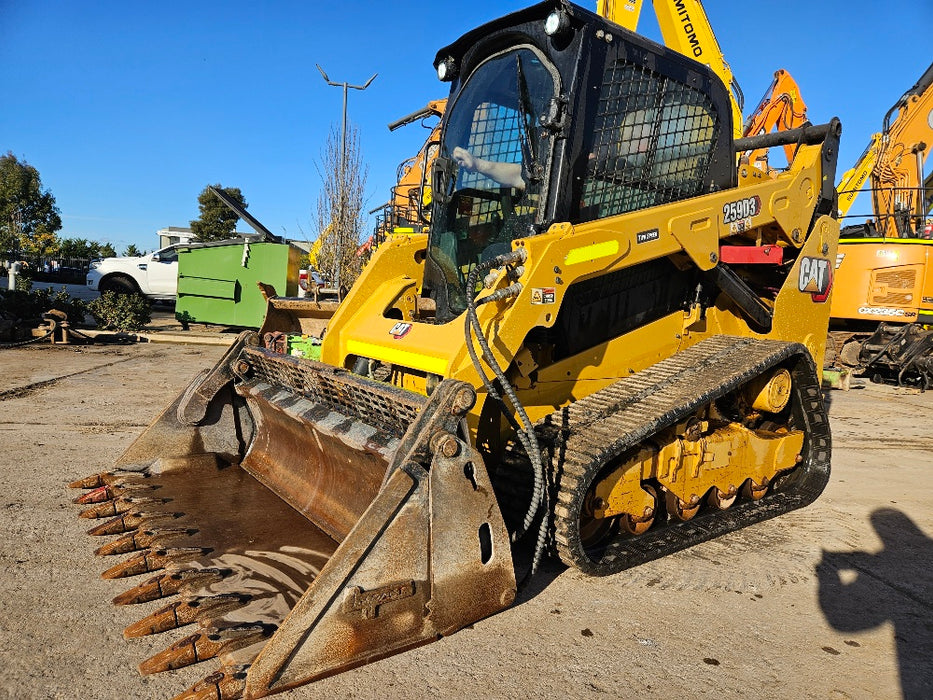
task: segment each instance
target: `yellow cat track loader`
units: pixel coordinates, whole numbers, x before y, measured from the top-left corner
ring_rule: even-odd
[[[245,332],[215,367],[197,377],[116,462],[115,468],[79,481],[85,517],[106,518],[90,533],[109,537],[97,552],[113,562],[105,577],[134,577],[117,604],[166,603],[125,630],[125,636],[172,635],[168,648],[139,665],[146,674],[218,657],[219,667],[180,698],[257,698],[337,673],[438,639],[513,604],[519,584],[550,554],[590,575],[610,574],[807,504],[820,494],[830,475],[830,434],[819,385],[837,240],[834,182],[840,122],[735,140],[728,89],[709,68],[568,3],[549,0],[481,26],[438,52],[434,67],[451,88],[432,172],[429,232],[388,239],[377,251],[329,323],[318,362],[279,353]],[[792,165],[772,180],[737,164],[737,152],[795,144]]]

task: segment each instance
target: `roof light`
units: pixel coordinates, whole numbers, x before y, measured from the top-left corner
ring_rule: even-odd
[[[547,18],[545,22],[544,29],[545,33],[549,36],[558,37],[566,33],[570,27],[570,19],[566,12],[559,10],[554,10]]]
[[[439,80],[446,82],[452,81],[457,76],[457,67],[453,58],[447,57],[439,62],[436,67]]]

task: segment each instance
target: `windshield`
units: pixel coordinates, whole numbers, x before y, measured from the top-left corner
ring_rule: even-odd
[[[441,275],[439,304],[445,295],[449,311],[455,316],[466,309],[466,277],[477,263],[509,251],[511,240],[528,235],[530,225],[537,221],[550,154],[546,130],[540,124],[555,93],[554,78],[539,56],[529,48],[518,48],[488,60],[472,73],[449,112],[439,155],[434,164],[432,184],[433,196],[432,223],[428,255]]]

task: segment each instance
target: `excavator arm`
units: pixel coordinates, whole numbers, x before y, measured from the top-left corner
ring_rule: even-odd
[[[773,130],[784,131],[802,126],[807,120],[807,107],[801,96],[800,90],[795,80],[786,70],[780,69],[774,73],[774,79],[758,106],[745,123],[743,136],[748,137],[768,133]],[[748,153],[748,162],[762,170],[768,171],[767,149],[757,149]],[[788,163],[792,162],[796,144],[784,145]]]
[[[877,229],[886,237],[909,237],[913,230],[922,228],[926,200],[923,166],[933,144],[933,63],[915,85],[903,94],[884,116],[882,132],[873,135],[869,144],[854,168],[846,172],[838,187],[840,214],[845,216],[866,180],[870,181],[873,208]]]
[[[884,119],[879,159],[871,175],[874,207],[879,227],[889,236],[909,235],[915,225],[922,229],[923,211],[923,165],[933,144],[933,64],[931,64],[915,85],[902,96],[888,112]]]
[[[846,171],[837,187],[839,216],[846,216],[865,183],[868,179],[877,162],[881,141],[881,133],[875,133],[853,168]]]

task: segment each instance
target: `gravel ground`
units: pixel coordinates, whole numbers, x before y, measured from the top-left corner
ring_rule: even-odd
[[[933,697],[933,488],[931,484],[933,395],[868,384],[857,391],[829,393],[834,442],[833,479],[815,505],[620,574],[596,580],[549,564],[513,608],[439,642],[281,695],[285,698],[555,698],[670,697],[859,698]],[[193,668],[141,678],[136,663],[166,645],[165,639],[122,640],[121,630],[139,615],[108,603],[127,583],[99,579],[103,567],[65,483],[108,466],[198,370],[212,365],[224,350],[215,346],[141,344],[110,347],[33,346],[0,351],[0,652],[4,662],[0,698],[164,698],[173,696],[212,669]]]

